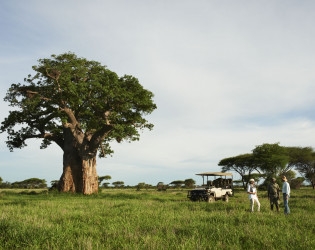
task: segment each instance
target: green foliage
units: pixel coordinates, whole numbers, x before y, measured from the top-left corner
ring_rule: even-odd
[[[10,150],[26,146],[26,140],[33,138],[43,139],[41,148],[45,148],[53,142],[57,143],[63,150],[64,144],[64,133],[65,129],[71,128],[71,132],[78,142],[86,148],[89,144],[89,151],[93,153],[99,148],[99,156],[102,157],[113,152],[110,147],[109,143],[114,140],[120,142],[124,140],[129,141],[139,140],[139,129],[152,129],[153,125],[148,122],[143,116],[151,113],[157,107],[153,102],[153,94],[141,86],[137,78],[127,75],[120,77],[98,62],[80,58],[71,52],[58,55],[53,55],[47,59],[40,59],[38,65],[33,67],[35,75],[29,75],[24,80],[24,84],[12,84],[5,98],[14,109],[2,123],[1,132],[7,132],[8,136],[7,144]]]
[[[143,181],[142,183],[138,183],[136,186],[137,190],[140,191],[140,190],[145,188],[145,184]]]
[[[169,186],[164,184],[163,182],[158,182],[157,186],[157,190],[160,191],[166,191],[167,190]]]
[[[124,187],[124,182],[122,181],[115,181],[117,182],[113,182],[112,185],[114,185],[115,188],[120,188]]]
[[[27,189],[34,188],[46,188],[47,186],[46,181],[45,179],[31,178],[23,181],[17,182],[12,183],[12,187],[15,188],[29,188]]]
[[[152,185],[144,183],[145,182],[140,182],[142,183],[139,183],[135,186],[138,192],[139,191],[142,189],[144,189],[149,190],[147,189],[152,188]]]
[[[104,182],[102,185],[103,188],[108,188],[110,183],[108,182]]]
[[[278,176],[287,171],[289,170],[286,168],[288,164],[290,159],[285,148],[285,147],[280,146],[278,142],[274,144],[265,144],[258,146],[257,145],[253,151],[253,155],[255,162],[256,166],[264,173],[269,177],[270,176]]]
[[[179,188],[182,187],[183,184],[185,184],[185,182],[181,180],[176,180],[174,181],[173,181],[169,184],[171,185],[175,188]]]
[[[271,144],[266,143],[255,147],[252,154],[245,154],[233,157],[225,158],[219,162],[219,166],[222,166],[222,172],[231,171],[237,172],[241,177],[243,188],[250,178],[254,178],[257,182],[259,178],[266,178],[264,182],[261,186],[261,188],[266,188],[272,177],[277,178],[277,182],[281,185],[281,176],[285,175],[289,181],[295,179],[296,173],[291,169],[295,168],[305,179],[311,183],[315,190],[315,153],[311,147],[284,147],[279,145],[279,143]],[[253,173],[254,169],[261,173]],[[299,183],[296,178],[295,182]]]
[[[313,160],[314,162],[314,152],[312,148],[310,147],[286,147],[286,149],[290,158],[289,165],[291,165],[293,167],[297,167],[302,166],[305,164],[310,164]]]
[[[191,179],[185,179],[184,184],[186,188],[193,188],[195,186],[196,182],[195,180]]]
[[[250,179],[254,179],[257,184],[262,178],[265,178],[265,175],[263,174],[257,173],[253,173],[250,175],[244,175],[244,179],[246,182],[247,183],[248,183]]]
[[[102,186],[102,182],[105,180],[110,180],[111,178],[111,176],[107,175],[103,176],[98,176],[98,180],[99,186]]]
[[[233,171],[237,172],[241,177],[242,184],[244,189],[245,189],[249,179],[251,179],[251,178],[253,171],[257,170],[257,167],[253,154],[244,154],[233,157],[231,157],[223,159],[217,164],[222,167],[221,172]]]
[[[0,184],[0,188],[2,189],[11,188],[12,186],[10,182],[3,182],[1,183]]]
[[[299,177],[292,179],[290,183],[290,187],[293,189],[299,189],[304,181],[305,181],[305,178],[303,177]]]
[[[59,180],[52,180],[51,183],[51,188],[50,186],[49,191],[54,191],[58,189]]]
[[[57,186],[59,182],[59,180],[53,180],[49,183],[51,183],[51,186]]]
[[[305,148],[299,147],[292,147],[287,150],[289,150],[290,160],[290,164],[297,169],[304,178],[312,184],[313,188],[315,188],[315,154],[314,150],[310,147],[303,147]]]
[[[296,177],[296,172],[292,170],[290,170],[288,171],[283,173],[284,177],[285,175],[288,181],[288,182],[292,182],[290,181]],[[279,176],[280,178],[282,177],[280,176]]]
[[[0,176],[0,188],[2,189],[6,188],[10,188],[11,187],[11,183],[7,182],[3,182],[3,180]]]
[[[276,176],[267,176],[263,175],[263,176],[265,179],[263,183],[259,186],[259,189],[263,190],[267,190],[269,184],[272,183],[272,178],[274,178],[276,179],[276,183],[280,186],[278,187],[282,187],[283,182],[282,181],[282,176],[286,176],[287,179],[290,184],[291,185],[292,181],[295,182],[297,186],[302,184],[303,180],[300,184],[297,180],[301,180],[299,179],[295,179],[296,175],[296,172],[292,170],[288,170],[290,171],[285,172],[280,175]],[[290,186],[292,187],[290,188],[295,188],[295,185],[294,187]],[[304,178],[303,179],[304,181]]]

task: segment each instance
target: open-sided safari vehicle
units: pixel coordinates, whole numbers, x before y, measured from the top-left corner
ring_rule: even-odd
[[[233,177],[232,173],[208,172],[210,173],[201,173],[196,175],[202,176],[203,180],[203,184],[202,186],[189,191],[187,197],[192,201],[200,201],[213,202],[219,199],[228,202],[230,196],[233,196]],[[213,180],[209,180],[209,177],[212,177]],[[206,178],[206,185],[205,182],[205,176]]]

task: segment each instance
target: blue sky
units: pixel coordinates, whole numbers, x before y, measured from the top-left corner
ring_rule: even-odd
[[[147,118],[155,124],[154,131],[144,131],[139,142],[112,145],[115,151],[113,157],[97,160],[98,175],[112,175],[112,181],[122,180],[131,186],[141,182],[155,184],[160,181],[168,183],[174,180],[192,178],[201,182],[194,174],[200,172],[221,170],[216,164],[223,158],[250,152],[258,144],[279,142],[284,146],[315,146],[314,98],[315,88],[315,46],[315,1],[184,1],[150,1],[146,0],[92,1],[73,0],[39,1],[0,0],[0,94],[0,121],[6,117],[10,108],[3,100],[6,91],[12,83],[21,82],[32,71],[31,66],[36,65],[38,59],[71,51],[82,57],[100,62],[119,75],[130,74],[138,78],[142,85],[153,92],[158,109]],[[5,144],[6,134],[0,134],[0,177],[11,182],[33,177],[43,178],[49,181],[59,179],[62,172],[62,152],[56,145],[44,150],[39,149],[40,142],[33,140],[28,142],[28,147],[10,153]]]

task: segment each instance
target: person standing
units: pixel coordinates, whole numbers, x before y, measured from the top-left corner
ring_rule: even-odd
[[[248,186],[247,192],[249,195],[250,202],[251,206],[251,212],[254,212],[254,203],[257,202],[257,211],[260,212],[260,203],[258,199],[257,190],[256,188],[254,179],[250,179],[249,183],[251,183]]]
[[[271,210],[273,211],[273,205],[275,205],[278,213],[279,211],[279,202],[280,196],[279,194],[280,190],[279,186],[276,182],[276,179],[274,178],[272,178],[272,182],[269,184],[268,189],[268,197],[270,201]]]
[[[284,205],[284,211],[285,215],[288,215],[290,213],[290,209],[288,203],[290,195],[290,186],[287,180],[286,176],[283,176],[282,178],[283,184],[282,189]]]

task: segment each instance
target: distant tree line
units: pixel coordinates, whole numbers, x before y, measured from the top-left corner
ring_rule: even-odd
[[[171,189],[186,188],[191,188],[195,187],[196,182],[192,179],[178,180],[172,181],[172,182],[168,184],[163,184],[165,183],[159,181],[157,185],[153,185],[145,183],[146,182],[141,182],[134,186],[125,185],[123,181],[116,181],[111,183],[112,186],[108,186],[111,184],[108,182],[102,182],[105,180],[110,180],[112,176],[106,175],[108,176],[103,176],[99,177],[99,188],[137,188],[135,189],[140,190],[147,189],[145,190],[152,189],[156,189],[160,191],[164,191],[171,188]]]
[[[252,151],[252,153],[243,154],[227,158],[221,160],[218,165],[222,167],[221,171],[223,172],[232,171],[237,172],[241,178],[239,181],[245,189],[250,178],[254,178],[257,182],[263,178],[264,182],[261,186],[266,186],[270,181],[271,178],[275,178],[281,183],[281,176],[285,175],[293,188],[299,188],[305,180],[309,182],[315,190],[315,151],[310,147],[288,147],[280,146],[278,142],[273,144],[263,144],[255,147]],[[301,177],[296,178],[296,174],[295,170],[300,173]]]
[[[156,189],[160,191],[164,191],[168,189],[191,188],[195,187],[195,180],[191,179],[187,179],[183,181],[181,180],[172,181],[172,182],[168,184],[164,184],[163,182],[159,182],[157,185],[153,185],[142,182],[134,186],[127,185],[122,181],[115,181],[111,183],[107,181],[112,178],[108,174],[104,176],[99,176],[98,179],[99,188],[101,189],[103,188],[107,189],[111,188],[116,189],[125,189],[134,188],[138,190],[149,189]],[[32,178],[21,181],[14,182],[12,183],[8,182],[4,182],[0,176],[0,188],[4,189],[17,188],[26,189],[47,188],[47,184],[45,179]],[[51,183],[50,190],[57,189],[59,180],[54,180],[49,183]]]
[[[0,176],[0,188],[13,188],[30,189],[43,188],[47,188],[46,180],[44,179],[32,178],[21,181],[17,181],[12,183],[8,182],[3,182],[3,180]]]

